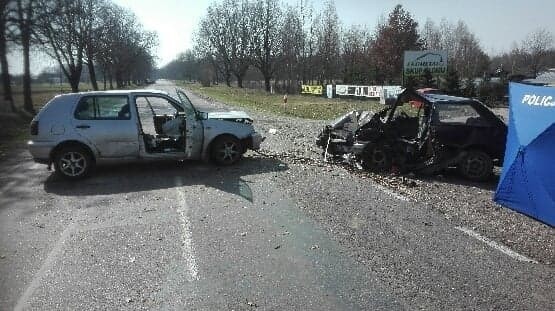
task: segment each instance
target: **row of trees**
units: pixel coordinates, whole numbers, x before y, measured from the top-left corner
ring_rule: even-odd
[[[194,49],[185,53],[162,69],[160,76],[201,80],[215,79],[225,81],[229,86],[234,79],[241,88],[246,77],[264,79],[266,90],[270,90],[270,80],[278,81],[289,92],[300,83],[326,83],[340,80],[345,83],[377,84],[388,83],[401,83],[402,62],[404,50],[436,49],[447,50],[449,55],[450,73],[448,78],[469,81],[474,78],[496,70],[492,65],[506,62],[492,62],[481,46],[476,36],[463,21],[453,23],[444,19],[437,23],[429,18],[421,27],[408,11],[399,4],[372,30],[365,26],[356,25],[348,27],[342,27],[333,0],[326,1],[321,12],[315,12],[311,5],[304,0],[295,6],[283,5],[280,1],[264,0],[222,0],[211,5],[199,25]],[[528,69],[534,74],[549,63],[537,60],[545,58],[545,51],[552,49],[552,43],[548,39],[539,49],[541,53],[522,48],[517,49],[523,64],[513,61],[512,67],[528,73]],[[260,76],[252,75],[254,68]]]
[[[0,60],[2,67],[2,83],[4,90],[4,100],[14,112],[16,108],[13,101],[7,54],[10,49],[21,48],[24,72],[23,79],[24,109],[29,112],[34,112],[31,94],[30,54],[32,48],[39,49],[55,59],[69,83],[73,92],[78,92],[84,65],[88,70],[92,88],[98,91],[98,75],[102,79],[104,88],[117,86],[121,87],[132,82],[146,79],[154,69],[155,61],[153,50],[157,44],[157,37],[155,33],[144,30],[133,13],[107,0],[0,0]]]

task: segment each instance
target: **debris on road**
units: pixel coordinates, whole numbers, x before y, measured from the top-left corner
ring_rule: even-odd
[[[45,227],[45,225],[41,223],[37,223],[39,222],[35,223],[32,225],[38,228],[44,229]]]
[[[275,129],[271,128],[273,129],[269,129],[268,133],[271,134],[277,134],[277,129]]]

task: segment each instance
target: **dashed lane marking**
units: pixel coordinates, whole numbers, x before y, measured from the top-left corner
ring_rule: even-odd
[[[187,272],[189,277],[191,281],[198,280],[198,269],[195,258],[194,253],[194,246],[192,236],[191,228],[191,224],[188,215],[187,215],[190,209],[186,201],[186,197],[181,188],[183,184],[182,178],[178,176],[175,180],[175,183],[177,187],[177,193],[179,200],[179,204],[177,210],[182,229],[182,233],[181,236],[183,249],[182,250],[183,257],[186,263]]]
[[[468,228],[462,227],[456,227],[454,228],[478,240],[499,251],[518,261],[533,263],[537,264],[537,261],[526,256],[520,254],[512,250],[506,246],[498,243],[487,238],[472,230]]]

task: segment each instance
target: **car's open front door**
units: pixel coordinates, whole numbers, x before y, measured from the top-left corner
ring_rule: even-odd
[[[196,109],[187,96],[182,90],[176,89],[176,92],[179,98],[181,105],[185,111],[187,128],[186,126],[186,154],[188,158],[195,159],[199,159],[201,155],[203,147],[204,141],[204,130],[201,118],[201,115]]]

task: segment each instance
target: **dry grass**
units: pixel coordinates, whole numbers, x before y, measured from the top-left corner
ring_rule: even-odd
[[[291,116],[310,119],[331,119],[352,110],[374,110],[383,108],[378,101],[370,100],[338,99],[339,98],[329,99],[319,96],[301,95],[288,95],[288,103],[283,104],[283,94],[270,94],[261,90],[243,89],[218,85],[219,86],[203,87],[198,84],[189,84],[181,83],[182,86],[194,92],[234,106],[244,107],[252,110],[280,115]]]

